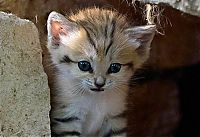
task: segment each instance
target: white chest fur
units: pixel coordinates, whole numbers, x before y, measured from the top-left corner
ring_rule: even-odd
[[[73,104],[73,108],[72,106],[71,109],[75,109],[73,111],[81,115],[84,122],[83,123],[83,134],[89,135],[94,134],[100,129],[104,120],[107,116],[113,116],[118,114],[125,110],[125,96],[118,96],[120,95],[113,92],[114,91],[110,92],[109,91],[106,93],[96,93],[79,97],[78,97],[72,101],[71,100],[71,104]]]

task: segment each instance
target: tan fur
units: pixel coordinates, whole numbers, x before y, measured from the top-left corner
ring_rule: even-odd
[[[117,130],[125,128],[126,124],[126,119],[113,120],[110,117],[118,115],[126,110],[126,98],[129,87],[129,81],[135,70],[139,68],[148,56],[150,43],[153,37],[146,37],[148,41],[146,45],[141,46],[142,41],[140,42],[143,38],[142,34],[144,30],[139,27],[137,30],[138,34],[138,39],[131,36],[136,34],[135,33],[131,34],[125,32],[130,26],[125,17],[116,12],[104,9],[95,8],[91,9],[87,9],[80,11],[76,14],[69,17],[69,20],[65,19],[59,14],[55,13],[51,13],[48,20],[48,39],[49,37],[48,45],[52,58],[53,62],[59,70],[59,74],[57,78],[57,83],[58,91],[53,100],[57,103],[57,107],[54,106],[51,115],[52,119],[58,117],[63,118],[73,116],[81,117],[83,125],[79,128],[77,130],[83,134],[83,137],[91,136],[99,133],[99,136],[104,136],[110,129]],[[90,62],[93,72],[91,73],[81,71],[78,67],[78,62],[83,60]],[[105,79],[104,91],[100,92],[96,92],[89,90],[95,86],[95,79],[101,80]],[[121,63],[121,70],[117,73],[108,74],[108,69],[112,63]],[[53,131],[61,132],[63,130],[70,130],[74,126],[81,126],[76,124],[71,126],[67,124],[63,126],[56,126]],[[74,63],[60,63],[60,62],[66,54]],[[59,44],[53,46],[54,40],[59,40]],[[57,26],[54,30],[53,25],[55,21]],[[140,50],[144,48],[144,54],[141,54]],[[124,132],[123,137],[127,136]],[[152,34],[155,33],[150,31]]]

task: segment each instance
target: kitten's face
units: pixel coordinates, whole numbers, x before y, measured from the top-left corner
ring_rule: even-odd
[[[48,35],[49,39],[48,44],[49,48],[52,58],[54,64],[58,67],[61,74],[64,79],[72,80],[75,86],[79,88],[80,92],[84,91],[87,92],[104,92],[115,91],[113,92],[122,91],[128,88],[128,82],[134,71],[141,66],[148,56],[148,52],[149,46],[154,34],[153,26],[146,27],[138,27],[135,29],[130,28],[124,29],[120,27],[120,23],[112,16],[106,19],[98,20],[93,19],[94,25],[89,19],[83,22],[74,19],[75,22],[70,21],[65,18],[61,15],[54,12],[50,14],[48,21]],[[145,44],[147,44],[144,49],[139,49],[143,41],[141,40],[142,36],[140,33],[144,33],[144,29],[150,29],[152,30],[151,34],[147,31],[149,39],[145,38]],[[134,33],[131,31],[139,31]],[[102,10],[97,12],[103,12]],[[92,24],[88,25],[88,22]],[[135,37],[135,40],[131,37]],[[103,16],[107,13],[104,13]],[[78,18],[77,16],[74,17]]]

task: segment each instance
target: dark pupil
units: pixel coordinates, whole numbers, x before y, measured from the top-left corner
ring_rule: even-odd
[[[119,72],[121,68],[121,64],[117,63],[112,63],[114,64],[111,64],[109,69],[108,72],[109,73],[115,73]]]
[[[79,63],[78,61],[78,66],[81,71],[90,71],[91,70],[91,66],[89,62],[87,61],[80,61]]]

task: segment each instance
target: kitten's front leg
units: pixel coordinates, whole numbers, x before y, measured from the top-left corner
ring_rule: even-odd
[[[106,120],[105,121],[103,124],[100,134],[100,137],[127,137],[127,126],[126,128],[127,124],[127,121],[124,115],[124,113],[122,113],[122,114],[111,117],[110,117]]]
[[[58,118],[52,118],[51,123],[52,137],[81,137],[82,129],[81,121],[79,117],[73,116],[69,116],[71,117],[60,118],[56,117]]]

